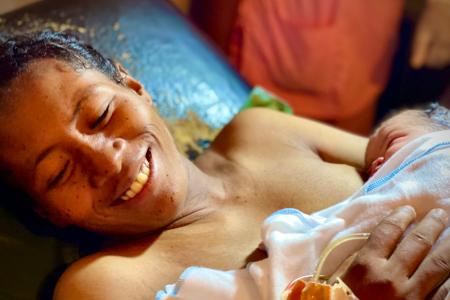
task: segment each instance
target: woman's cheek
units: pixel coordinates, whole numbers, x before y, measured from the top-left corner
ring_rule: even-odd
[[[69,187],[62,187],[49,194],[48,201],[45,202],[45,209],[52,215],[58,218],[61,218],[70,224],[75,224],[83,220],[91,213],[93,205],[90,201],[91,197],[85,190],[81,189],[75,189],[71,186]]]

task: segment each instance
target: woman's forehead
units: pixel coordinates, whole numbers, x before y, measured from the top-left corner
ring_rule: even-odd
[[[21,74],[12,82],[9,96],[15,107],[15,113],[23,113],[27,109],[32,109],[38,111],[44,106],[47,110],[70,109],[75,103],[88,88],[100,83],[111,83],[109,79],[100,72],[93,70],[86,70],[76,71],[70,64],[54,59],[42,59],[30,64],[25,71]]]
[[[67,63],[54,59],[42,59],[31,63],[11,82],[11,90],[12,96],[21,97],[37,96],[36,93],[44,94],[65,93],[69,92],[77,81],[77,78],[80,77],[81,72],[78,72]]]
[[[42,69],[40,65],[34,70],[27,71],[22,74],[12,83],[10,95],[10,102],[13,102],[13,109],[1,118],[13,123],[20,128],[24,125],[36,125],[40,123],[44,125],[57,117],[60,118],[65,116],[67,110],[72,106],[72,98],[77,89],[78,80],[76,75],[61,71],[49,64],[49,68]]]

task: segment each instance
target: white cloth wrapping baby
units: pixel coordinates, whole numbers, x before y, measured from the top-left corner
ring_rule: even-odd
[[[201,267],[191,267],[185,270],[175,284],[168,285],[156,295],[156,300],[169,300],[174,299],[193,300],[205,299],[228,300],[234,299],[243,300],[279,300],[282,292],[290,281],[300,276],[312,274],[322,251],[330,241],[349,234],[359,232],[368,232],[395,208],[404,205],[410,205],[414,207],[419,218],[423,217],[431,208],[441,207],[450,214],[450,130],[430,133],[413,141],[402,148],[390,159],[381,168],[355,195],[340,203],[311,215],[306,214],[294,209],[284,209],[269,216],[262,225],[262,246],[267,250],[268,258],[248,265],[245,269],[226,271],[215,270]],[[351,242],[336,249],[326,261],[325,274],[333,272],[340,263],[361,247],[361,242]],[[450,232],[447,228],[443,236]]]

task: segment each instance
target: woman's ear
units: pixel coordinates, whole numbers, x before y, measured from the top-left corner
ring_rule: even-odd
[[[120,63],[116,63],[116,66],[120,73],[123,79],[122,80],[123,84],[129,88],[134,92],[140,96],[142,96],[152,103],[152,99],[151,97],[145,89],[141,82],[140,82],[131,76],[130,76],[128,72]]]

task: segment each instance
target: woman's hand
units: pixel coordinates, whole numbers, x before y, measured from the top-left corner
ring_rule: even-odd
[[[449,32],[450,24],[450,0],[428,0],[426,4],[424,12],[422,14],[415,33],[412,51],[411,62],[412,67],[416,68],[420,68],[424,66],[435,68],[443,68],[450,64],[450,36]]]
[[[388,216],[376,227],[350,267],[342,278],[359,298],[365,300],[381,299],[385,300],[394,299],[424,299],[428,297],[434,300],[446,299],[449,293],[450,281],[449,277],[450,271],[450,235],[429,253],[430,250],[446,226],[448,217],[444,210],[438,209],[431,210],[423,220],[402,239],[405,230],[415,218],[415,211],[410,207],[401,207]]]

